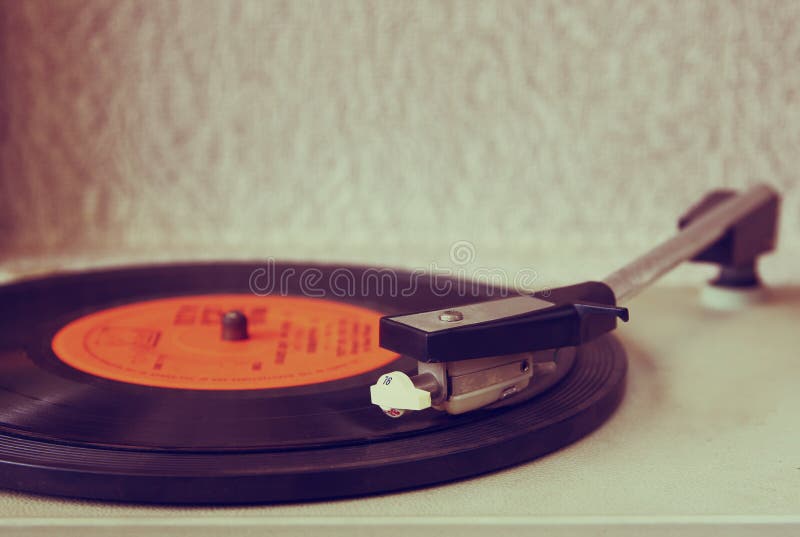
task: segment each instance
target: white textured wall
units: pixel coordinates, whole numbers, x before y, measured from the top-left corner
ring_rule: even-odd
[[[670,232],[677,214],[709,188],[769,181],[785,192],[780,252],[765,267],[771,280],[800,280],[800,193],[797,174],[800,130],[800,2],[400,2],[335,2],[3,1],[0,103],[0,255],[8,268],[32,258],[42,263],[175,257],[278,257],[352,260],[413,266],[446,260],[452,242],[466,239],[475,246],[477,266],[535,267],[545,283],[576,277],[596,277]]]

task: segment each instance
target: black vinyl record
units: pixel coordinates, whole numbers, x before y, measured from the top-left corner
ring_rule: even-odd
[[[306,501],[385,492],[445,482],[519,464],[555,450],[588,434],[608,418],[622,398],[627,361],[620,343],[610,334],[577,349],[572,366],[556,385],[534,397],[511,400],[507,406],[453,416],[431,409],[391,419],[370,403],[369,387],[384,372],[399,370],[414,374],[417,361],[376,349],[377,334],[366,319],[382,315],[450,307],[495,298],[506,290],[385,269],[289,264],[211,263],[127,268],[56,276],[0,286],[0,487],[51,495],[147,503],[237,503]],[[253,329],[269,349],[262,364],[260,343],[217,343],[218,312],[207,304],[247,304],[264,296],[271,308],[253,309]],[[168,371],[174,356],[186,357],[180,367],[213,373]],[[243,374],[218,375],[219,359]],[[160,328],[170,323],[170,341]],[[297,357],[315,357],[313,366]],[[309,322],[300,326],[299,310]],[[168,313],[168,322],[154,316]]]

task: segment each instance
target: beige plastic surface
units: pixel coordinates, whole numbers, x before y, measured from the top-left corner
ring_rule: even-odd
[[[381,535],[417,535],[421,532],[465,536],[485,534],[489,526],[502,526],[503,535],[529,534],[531,526],[549,535],[594,534],[602,527],[616,535],[673,535],[705,535],[714,530],[726,535],[795,535],[800,531],[800,358],[798,328],[800,317],[800,288],[772,289],[772,299],[740,313],[705,310],[698,301],[699,289],[657,287],[630,302],[631,322],[617,330],[629,353],[630,367],[627,395],[612,420],[588,438],[540,460],[508,470],[452,484],[385,496],[308,504],[223,508],[185,508],[114,505],[65,500],[8,492],[0,493],[0,535],[96,535],[114,525],[116,535],[264,535],[267,527],[286,535],[303,535],[323,527],[337,535],[374,535],[373,525],[381,526]]]

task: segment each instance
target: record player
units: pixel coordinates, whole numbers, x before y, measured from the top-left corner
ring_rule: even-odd
[[[798,430],[791,425],[799,401],[794,385],[793,327],[800,308],[800,294],[790,289],[769,289],[758,279],[757,260],[775,246],[779,196],[764,184],[742,193],[716,190],[683,215],[678,235],[600,281],[528,292],[395,271],[395,288],[349,288],[347,278],[364,283],[376,267],[247,263],[210,263],[131,267],[25,279],[3,287],[1,480],[2,500],[6,512],[69,513],[72,503],[33,494],[124,503],[78,503],[82,512],[130,518],[123,525],[174,523],[157,517],[181,512],[184,528],[223,524],[250,530],[270,523],[299,531],[322,524],[349,534],[365,512],[391,532],[455,522],[466,533],[499,521],[513,530],[532,524],[549,529],[609,525],[632,533],[653,522],[651,514],[669,489],[676,503],[665,511],[690,523],[740,527],[755,515],[772,517],[788,530],[796,523]],[[687,259],[719,265],[719,274],[699,299],[695,289],[644,288],[680,262]],[[208,504],[234,504],[220,521]],[[166,511],[132,504],[170,504]],[[64,527],[84,527],[86,522],[63,520]]]

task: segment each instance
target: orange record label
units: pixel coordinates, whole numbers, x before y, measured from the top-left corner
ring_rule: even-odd
[[[134,384],[173,388],[219,390],[282,388],[339,380],[361,374],[383,366],[396,359],[398,355],[378,347],[378,324],[381,314],[362,307],[320,299],[272,296],[260,297],[247,294],[231,294],[165,298],[129,304],[92,313],[68,323],[53,337],[52,348],[57,357],[68,365],[92,375]],[[247,316],[249,338],[241,341],[224,341],[221,336],[221,314],[237,309]]]

